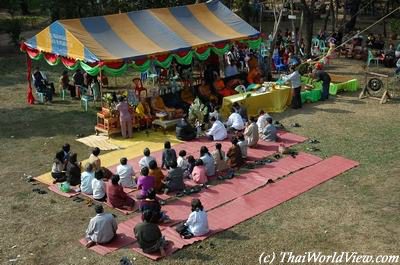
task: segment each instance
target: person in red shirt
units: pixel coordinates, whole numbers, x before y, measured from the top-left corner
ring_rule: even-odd
[[[119,183],[120,178],[119,175],[113,175],[111,179],[111,183],[107,184],[107,192],[106,190],[107,197],[107,201],[112,207],[126,210],[131,211],[132,211],[135,203],[135,201],[124,192],[123,188]]]

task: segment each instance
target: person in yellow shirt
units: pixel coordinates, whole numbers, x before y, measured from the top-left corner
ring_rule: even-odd
[[[164,101],[161,96],[156,96],[151,98],[151,106],[154,113],[159,112],[164,112],[168,113],[169,118],[172,118],[181,117],[183,114],[184,113],[182,109],[178,109],[167,107],[164,102]]]
[[[153,119],[150,106],[147,101],[145,97],[141,97],[140,100],[140,101],[135,110],[136,114],[140,121],[139,121],[141,126],[146,126],[146,128],[149,128],[151,124]]]

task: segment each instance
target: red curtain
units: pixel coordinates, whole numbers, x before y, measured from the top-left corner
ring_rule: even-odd
[[[27,99],[28,104],[33,104],[35,103],[35,99],[32,92],[31,78],[32,66],[32,61],[28,54],[26,55],[27,61],[27,80],[28,84]]]

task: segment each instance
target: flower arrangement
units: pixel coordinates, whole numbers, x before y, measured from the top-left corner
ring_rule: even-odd
[[[189,109],[188,116],[188,121],[194,126],[196,126],[196,122],[199,122],[201,125],[204,121],[204,118],[205,116],[208,112],[208,107],[203,104],[200,100],[200,99],[196,97]]]

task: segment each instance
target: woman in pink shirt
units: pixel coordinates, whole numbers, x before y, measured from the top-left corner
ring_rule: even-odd
[[[125,101],[123,96],[120,96],[118,99],[119,102],[116,108],[119,112],[119,114],[121,129],[122,136],[127,139],[127,131],[128,133],[128,138],[132,138],[132,117],[130,112],[129,111],[129,106],[127,102]]]
[[[197,159],[199,160],[196,160],[195,166],[192,172],[192,180],[199,184],[206,184],[208,180],[206,173],[206,170],[202,160],[201,159]]]

